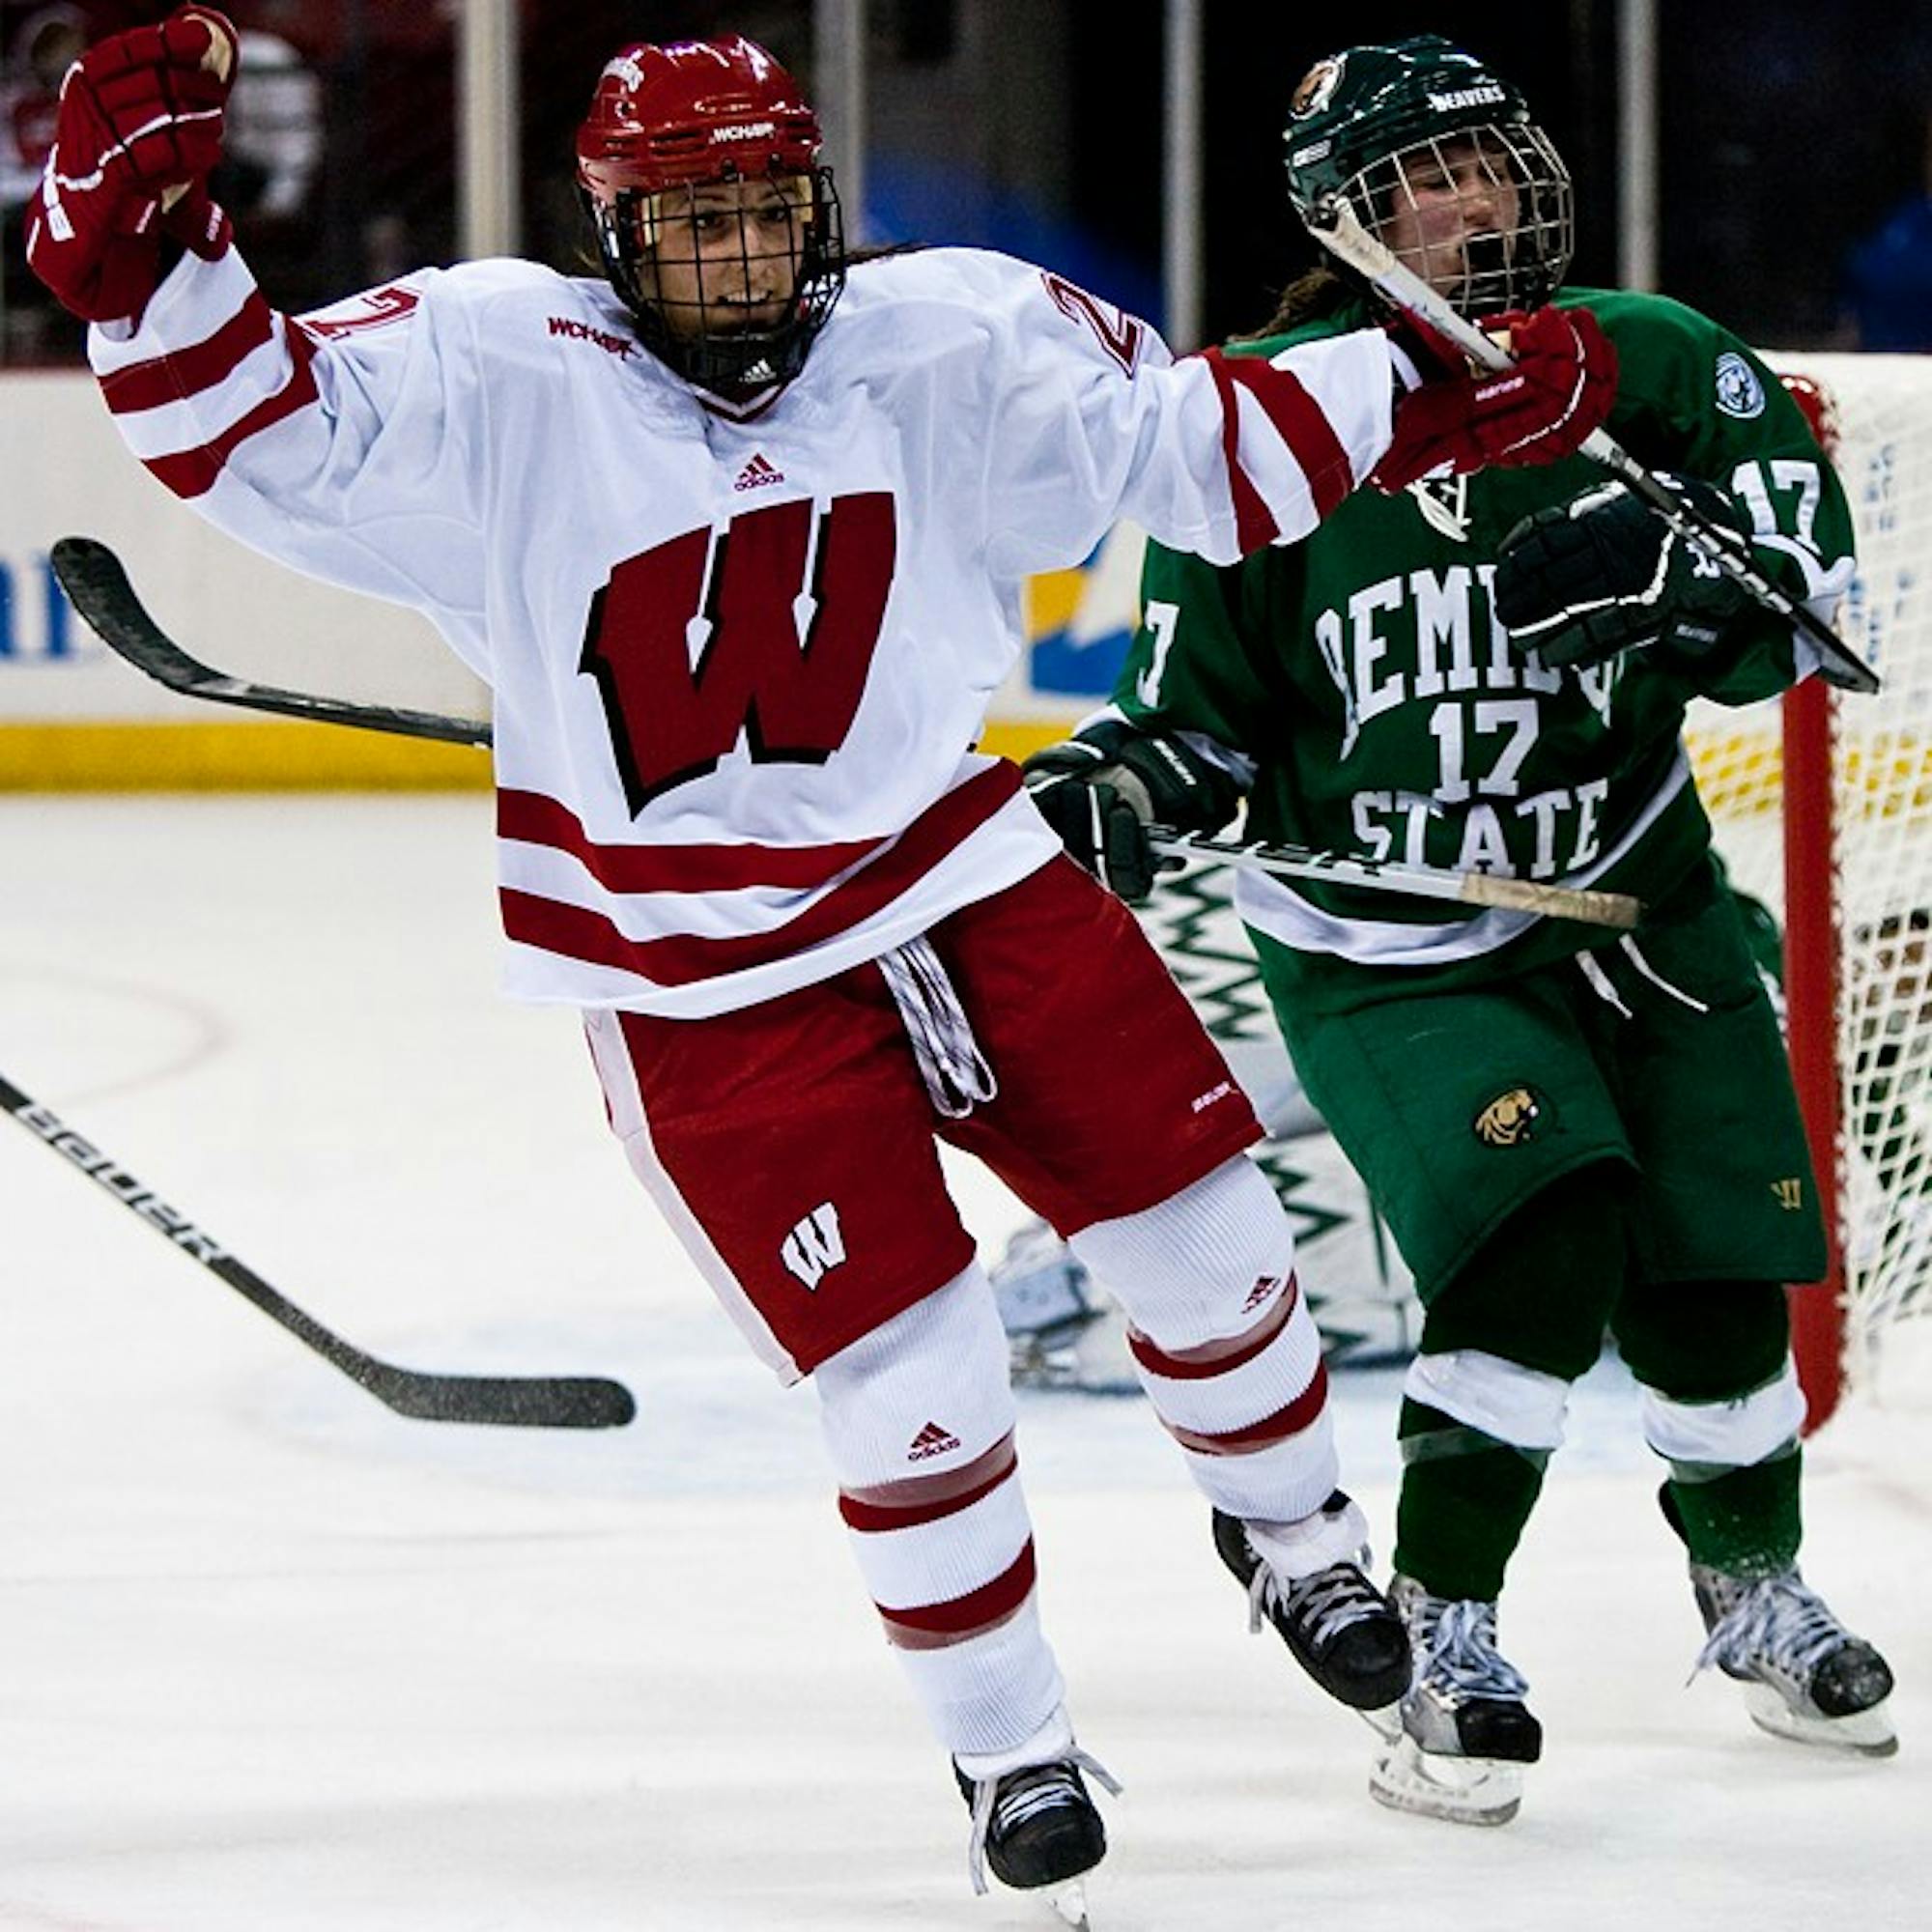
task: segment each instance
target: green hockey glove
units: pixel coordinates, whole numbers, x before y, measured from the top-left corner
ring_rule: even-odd
[[[1683,539],[1619,481],[1585,490],[1567,503],[1538,511],[1516,525],[1500,546],[1493,586],[1494,610],[1517,648],[1554,668],[1598,666],[1634,647],[1662,644],[1692,660],[1710,655],[1723,639],[1731,620],[1751,602],[1748,593],[1698,548]],[[1698,479],[1661,473],[1658,478],[1708,520],[1746,541],[1750,531],[1742,510],[1724,491]]]
[[[1151,823],[1196,831],[1216,831],[1234,815],[1241,793],[1234,777],[1177,738],[1141,733],[1107,720],[1080,735],[1033,754],[1023,766],[1028,792],[1073,860],[1127,903],[1138,903],[1150,895],[1156,875],[1179,862],[1160,862],[1151,848],[1147,828]]]

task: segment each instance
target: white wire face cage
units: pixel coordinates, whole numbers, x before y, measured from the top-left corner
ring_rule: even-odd
[[[1568,170],[1541,127],[1523,123],[1463,128],[1423,138],[1363,167],[1344,190],[1360,223],[1468,320],[1533,308],[1550,299],[1566,275],[1575,246],[1573,189]],[[1447,204],[1462,203],[1489,202],[1488,219],[1467,228]]]

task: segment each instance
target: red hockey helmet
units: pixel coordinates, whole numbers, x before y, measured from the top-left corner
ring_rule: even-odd
[[[845,267],[838,204],[829,171],[818,164],[823,140],[818,119],[788,71],[754,42],[735,36],[716,41],[632,44],[607,62],[577,137],[577,183],[595,225],[606,274],[635,315],[647,346],[690,380],[728,394],[750,392],[792,378],[842,290]],[[760,181],[779,183],[802,213],[790,251],[791,292],[783,321],[763,328],[738,326],[720,307],[687,301],[672,315],[658,281],[657,258],[696,186]]]

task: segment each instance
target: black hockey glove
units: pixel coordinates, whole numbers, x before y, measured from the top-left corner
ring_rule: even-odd
[[[1516,647],[1551,667],[1589,667],[1604,663],[1631,648],[1660,644],[1692,660],[1708,656],[1723,639],[1731,619],[1750,603],[1749,594],[1698,549],[1682,538],[1619,481],[1587,489],[1565,504],[1540,510],[1514,526],[1499,549],[1493,590],[1494,610]],[[1740,507],[1724,491],[1698,479],[1661,473],[1657,478],[1711,522],[1747,543],[1750,529]]]
[[[1158,872],[1179,863],[1159,861],[1151,846],[1147,826],[1156,823],[1176,829],[1212,831],[1225,824],[1237,808],[1241,791],[1233,777],[1177,738],[1145,734],[1108,720],[1076,737],[1035,753],[1023,766],[1028,792],[1073,860],[1128,904],[1148,898]]]

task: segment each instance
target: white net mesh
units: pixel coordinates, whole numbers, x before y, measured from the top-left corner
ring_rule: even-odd
[[[1821,383],[1836,407],[1837,463],[1857,519],[1860,570],[1838,615],[1838,632],[1882,673],[1886,688],[1877,697],[1836,696],[1833,788],[1836,822],[1840,1021],[1837,1050],[1844,1127],[1840,1152],[1847,1304],[1847,1373],[1855,1385],[1871,1385],[1887,1331],[1901,1319],[1932,1314],[1932,357],[1809,355],[1772,358]],[[1774,703],[1734,712],[1705,705],[1692,717],[1691,749],[1702,792],[1735,882],[1783,915],[1780,709]]]

